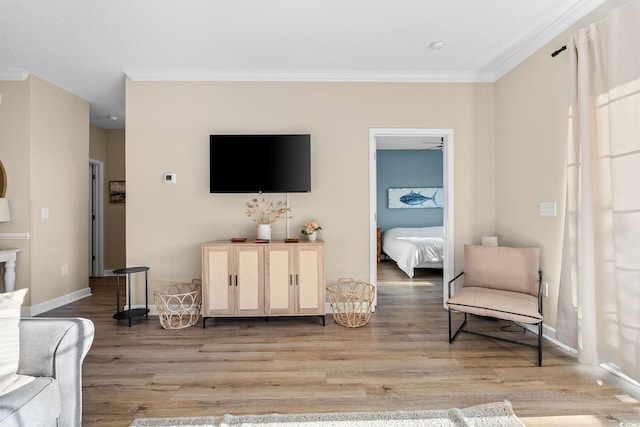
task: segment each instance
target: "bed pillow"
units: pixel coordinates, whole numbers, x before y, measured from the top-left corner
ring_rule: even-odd
[[[27,289],[22,289],[11,292],[0,294],[0,397],[33,380],[33,377],[18,375],[19,355],[20,342],[19,327],[21,306]]]

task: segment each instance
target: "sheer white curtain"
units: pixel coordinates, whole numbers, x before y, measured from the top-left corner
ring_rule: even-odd
[[[640,0],[633,1],[610,12],[605,20],[578,31],[567,44],[571,67],[571,101],[567,177],[567,204],[558,314],[557,338],[579,350],[579,360],[592,364],[610,363],[617,365],[627,376],[640,381]]]

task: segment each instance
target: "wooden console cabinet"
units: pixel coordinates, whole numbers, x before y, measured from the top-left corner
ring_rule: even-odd
[[[280,316],[296,316],[307,315],[322,316],[324,325],[325,308],[324,245],[322,241],[289,243],[280,242],[252,243],[209,242],[202,245],[202,283],[203,299],[202,314],[204,328],[207,318],[223,317]]]

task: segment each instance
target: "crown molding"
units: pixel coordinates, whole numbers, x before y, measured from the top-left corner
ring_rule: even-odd
[[[537,35],[533,37],[521,47],[504,55],[503,59],[494,69],[494,82],[502,77],[540,49],[545,46],[595,9],[606,2],[606,0],[586,0],[575,5],[569,9],[553,22],[551,24],[538,27],[530,33]]]
[[[24,81],[29,76],[29,72],[25,70],[4,70],[0,69],[0,81]]]
[[[133,81],[225,81],[300,82],[494,82],[493,73],[471,72],[452,72],[400,73],[350,72],[277,72],[253,71],[183,70],[126,70],[125,75]]]

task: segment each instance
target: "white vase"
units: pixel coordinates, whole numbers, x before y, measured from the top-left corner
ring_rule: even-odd
[[[271,240],[271,225],[269,224],[260,224],[258,225],[257,234],[257,239],[260,240]]]
[[[314,231],[314,232],[307,235],[308,240],[311,241],[315,241],[317,237],[317,232]]]

